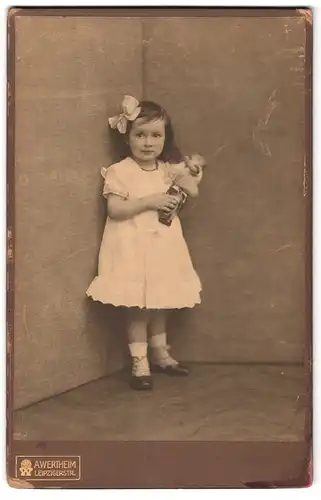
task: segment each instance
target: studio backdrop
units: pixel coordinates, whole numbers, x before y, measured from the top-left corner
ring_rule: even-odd
[[[157,101],[167,109],[172,118],[179,146],[185,154],[196,152],[206,157],[208,166],[201,185],[200,196],[188,202],[181,215],[184,230],[194,264],[203,283],[202,304],[191,310],[182,310],[172,316],[169,344],[182,360],[198,362],[261,363],[301,363],[304,354],[306,310],[305,273],[305,203],[303,177],[305,140],[304,91],[305,29],[303,18],[225,18],[60,17],[16,17],[15,78],[15,238],[14,396],[16,409],[122,369],[127,358],[123,311],[91,301],[84,293],[96,273],[98,252],[106,215],[106,203],[102,197],[101,165],[107,166],[117,159],[110,139],[107,118],[117,113],[124,94]]]

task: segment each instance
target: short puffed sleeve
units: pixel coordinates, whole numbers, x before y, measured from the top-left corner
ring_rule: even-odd
[[[127,188],[119,177],[117,170],[114,166],[107,167],[109,168],[103,167],[101,169],[101,174],[104,179],[103,195],[106,199],[109,194],[114,194],[119,196],[125,199],[127,199],[129,195]]]

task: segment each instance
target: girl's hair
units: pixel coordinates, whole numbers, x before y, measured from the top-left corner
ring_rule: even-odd
[[[175,142],[174,133],[170,117],[164,108],[152,101],[140,101],[139,106],[141,107],[141,111],[137,118],[144,119],[147,123],[159,119],[165,120],[165,139],[163,151],[159,157],[160,161],[177,163],[183,160],[183,157]],[[127,153],[129,153],[128,138],[130,131],[134,122],[128,121],[125,139],[127,149]]]

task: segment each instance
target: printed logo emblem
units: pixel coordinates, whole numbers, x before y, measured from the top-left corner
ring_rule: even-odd
[[[26,459],[23,459],[21,463],[20,468],[19,468],[21,476],[31,476],[32,474],[33,469],[32,467],[32,463],[30,460]]]
[[[80,466],[80,456],[16,456],[16,478],[28,478],[31,480],[79,480],[81,475]]]

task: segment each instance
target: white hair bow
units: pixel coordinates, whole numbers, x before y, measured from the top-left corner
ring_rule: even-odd
[[[117,128],[120,133],[125,134],[127,127],[127,121],[134,121],[138,116],[141,111],[141,107],[139,105],[139,101],[133,97],[125,94],[122,104],[122,114],[118,115],[112,117],[108,119],[109,124],[112,129],[116,129]]]

